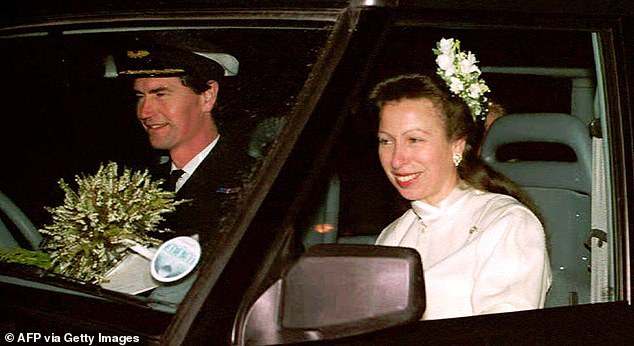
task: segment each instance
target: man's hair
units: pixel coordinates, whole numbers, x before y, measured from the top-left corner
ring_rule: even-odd
[[[185,86],[190,88],[197,94],[201,94],[206,91],[210,88],[208,81],[213,79],[202,78],[197,76],[190,75],[186,75],[180,76],[181,83]]]

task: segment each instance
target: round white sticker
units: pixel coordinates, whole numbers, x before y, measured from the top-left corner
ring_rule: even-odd
[[[156,280],[162,282],[174,282],[188,275],[196,266],[200,259],[201,253],[200,243],[191,237],[185,236],[181,236],[169,240],[161,245],[153,257],[150,268],[152,277]]]

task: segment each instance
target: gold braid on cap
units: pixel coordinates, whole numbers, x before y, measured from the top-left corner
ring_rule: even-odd
[[[119,74],[126,75],[137,75],[141,74],[146,75],[161,75],[174,74],[183,73],[186,71],[183,69],[176,69],[170,68],[172,69],[162,69],[158,70],[152,69],[129,70],[125,70],[118,72]]]
[[[130,50],[125,53],[127,53],[127,57],[133,59],[143,58],[150,55],[150,52],[146,50]]]

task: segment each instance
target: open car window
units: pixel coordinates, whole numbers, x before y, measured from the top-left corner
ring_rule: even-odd
[[[489,99],[502,106],[505,114],[491,126],[482,141],[481,158],[491,166],[511,178],[530,195],[537,205],[546,229],[554,283],[547,297],[546,307],[565,306],[614,300],[614,271],[613,254],[604,247],[606,238],[613,237],[613,231],[605,215],[597,215],[596,210],[610,210],[606,158],[609,153],[609,139],[601,136],[599,123],[607,121],[601,94],[605,92],[601,83],[601,62],[598,35],[590,31],[519,29],[453,29],[417,24],[410,18],[396,24],[386,35],[375,61],[369,66],[368,78],[345,125],[341,127],[333,152],[304,207],[295,227],[306,248],[318,243],[354,243],[373,244],[381,230],[405,212],[410,204],[398,195],[385,176],[378,159],[376,138],[378,119],[377,113],[367,100],[370,89],[379,81],[402,74],[417,73],[436,73],[437,65],[432,50],[443,37],[460,40],[462,49],[475,54],[482,71],[482,77],[490,88]],[[589,130],[594,126],[600,131],[593,133]],[[602,200],[604,205],[592,204]]]
[[[622,177],[614,173],[625,166],[618,160],[622,137],[615,131],[629,115],[617,107],[618,94],[612,85],[615,76],[608,73],[612,67],[610,32],[593,29],[570,30],[551,23],[543,27],[517,24],[510,27],[463,24],[459,29],[423,12],[396,11],[390,22],[377,24],[372,16],[359,24],[357,41],[351,40],[351,50],[361,53],[344,57],[333,79],[351,90],[341,99],[329,99],[317,107],[295,147],[291,162],[297,162],[306,157],[317,157],[305,165],[288,167],[276,183],[280,195],[293,201],[286,214],[279,215],[269,208],[270,213],[287,222],[275,230],[279,248],[270,257],[286,256],[282,247],[293,248],[297,243],[303,251],[326,244],[374,244],[380,232],[409,208],[409,203],[399,196],[386,177],[379,161],[377,143],[378,113],[368,99],[371,90],[380,81],[403,74],[437,73],[436,57],[432,51],[443,37],[461,41],[461,50],[475,53],[484,79],[491,90],[490,99],[504,108],[502,116],[494,121],[482,138],[480,156],[490,166],[515,181],[535,202],[545,229],[553,283],[546,297],[545,308],[586,306],[606,302],[622,302],[627,299],[622,282],[628,275],[620,270],[623,259],[619,245],[627,230],[618,226],[624,211],[613,203],[622,194],[616,190]],[[244,299],[242,313],[234,326],[234,338],[238,344],[267,340],[272,335],[283,340],[286,332],[298,335],[303,331],[284,325],[285,312],[269,305],[271,315],[262,322],[254,319],[275,286],[263,278]],[[358,339],[374,343],[384,335],[387,343],[402,331],[408,340],[424,340],[438,326],[421,321],[417,326],[392,330]],[[328,339],[328,335],[319,335],[320,328],[305,328],[303,338]],[[357,84],[345,84],[350,75],[356,75]],[[363,333],[363,329],[344,329],[348,334]],[[284,277],[273,270],[261,276]],[[334,84],[332,94],[339,96],[340,84]],[[374,32],[375,25],[385,24],[384,31]],[[258,339],[257,332],[275,331]],[[283,305],[308,304],[286,300]],[[531,311],[538,318],[542,312]],[[336,295],[339,291],[321,293]],[[319,315],[319,307],[312,314]]]

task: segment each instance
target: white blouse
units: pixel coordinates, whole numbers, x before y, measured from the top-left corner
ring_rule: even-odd
[[[426,310],[422,319],[435,319],[542,308],[552,277],[543,228],[536,216],[522,204],[510,196],[481,191],[470,188],[463,189],[456,187],[437,207],[420,201],[412,201],[412,208],[384,229],[376,241],[377,245],[410,247],[416,249],[421,255],[425,280],[426,298]]]

